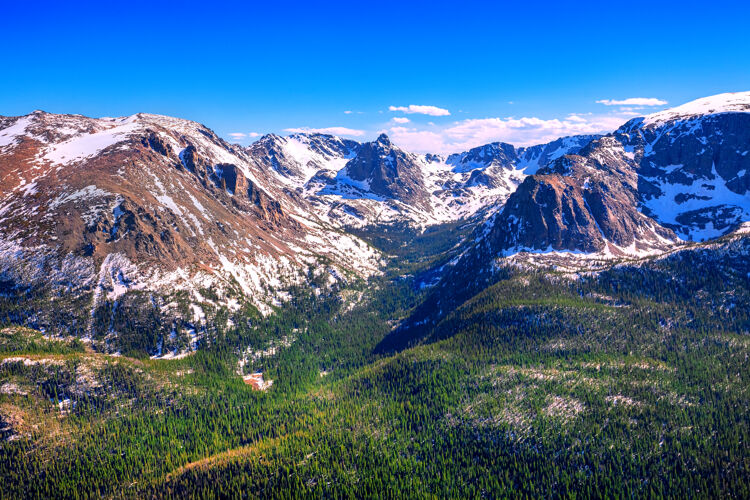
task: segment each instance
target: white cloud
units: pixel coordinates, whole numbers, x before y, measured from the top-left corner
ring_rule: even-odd
[[[613,131],[630,118],[621,112],[602,115],[590,115],[572,114],[562,119],[542,119],[537,117],[468,119],[454,122],[446,126],[432,126],[424,128],[396,126],[390,128],[388,132],[393,142],[409,151],[424,152],[449,153],[463,151],[485,144],[498,141],[511,143],[517,146],[526,146],[548,142],[564,136],[583,134],[605,133]]]
[[[645,113],[638,111],[644,108],[640,107],[623,107],[619,109],[619,113],[626,116],[641,116]]]
[[[410,122],[409,118],[403,117],[395,117],[391,120],[393,120],[393,122],[400,124],[405,124]]]
[[[608,106],[618,106],[622,105],[627,106],[660,106],[668,104],[667,101],[656,98],[629,98],[622,100],[615,100],[611,99],[597,100],[596,103],[602,104]]]
[[[242,142],[248,139],[256,138],[261,136],[261,134],[257,132],[241,133],[237,132],[227,134],[231,140],[238,142]]]
[[[446,109],[440,108],[435,106],[425,105],[410,105],[408,106],[389,106],[389,111],[398,111],[403,112],[409,114],[423,114],[431,116],[447,116],[451,113]]]
[[[439,153],[454,152],[445,149],[445,138],[440,131],[423,130],[419,130],[415,128],[399,127],[391,127],[389,130],[385,131],[389,136],[393,142],[409,151],[420,153],[426,153],[428,152]]]
[[[352,111],[350,110],[345,110],[344,113],[347,114],[352,114]]]
[[[587,121],[583,116],[576,114],[571,114],[565,119],[569,121],[583,123]]]
[[[366,131],[343,127],[333,126],[335,127],[313,128],[305,127],[284,129],[284,131],[291,133],[317,133],[344,136],[363,136]]]

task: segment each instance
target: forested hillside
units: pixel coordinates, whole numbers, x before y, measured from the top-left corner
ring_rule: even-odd
[[[512,266],[497,274],[495,282],[458,306],[435,325],[421,329],[407,349],[385,352],[379,346],[398,322],[404,321],[429,293],[422,279],[452,256],[461,227],[448,226],[425,233],[394,232],[386,239],[360,234],[391,255],[393,272],[328,294],[303,293],[266,318],[249,309],[244,320],[225,327],[219,309],[207,341],[195,354],[177,360],[151,359],[135,347],[131,357],[97,353],[79,339],[49,339],[30,329],[6,324],[0,334],[0,473],[3,498],[311,497],[633,497],[746,497],[750,494],[748,440],[748,340],[750,301],[749,240],[740,236],[678,252],[669,257],[616,266],[601,272],[576,274]],[[260,372],[272,385],[262,392],[245,383],[241,374]],[[433,248],[429,257],[413,249]],[[358,296],[356,306],[341,297]]]

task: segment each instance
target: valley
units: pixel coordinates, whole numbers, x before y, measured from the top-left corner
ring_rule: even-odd
[[[570,137],[528,148],[494,143],[450,156],[410,154],[383,135],[364,143],[322,134],[266,135],[247,147],[231,144],[195,122],[154,115],[96,119],[36,112],[24,117],[0,117],[0,473],[3,498],[267,498],[750,497],[748,404],[750,331],[750,92],[717,95],[627,122],[611,134]]]

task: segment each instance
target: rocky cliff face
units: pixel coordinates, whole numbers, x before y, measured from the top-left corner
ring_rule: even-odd
[[[327,277],[366,276],[378,270],[378,253],[357,238],[324,226],[305,201],[291,195],[280,182],[264,173],[245,149],[228,144],[200,124],[173,118],[141,114],[123,118],[99,119],[37,112],[27,116],[0,119],[0,280],[6,293],[58,294],[76,301],[83,297],[93,319],[102,307],[110,307],[126,294],[139,291],[167,297],[179,292],[191,303],[206,304],[198,290],[208,288],[216,291],[212,306],[237,308],[245,301],[265,310],[282,296],[285,288],[304,280],[309,266]],[[321,257],[331,264],[319,265]],[[46,326],[41,317],[37,326]]]
[[[535,174],[539,169],[548,165],[558,159],[566,155],[573,154],[577,154],[585,147],[593,141],[603,136],[600,135],[578,135],[574,136],[563,137],[548,143],[527,147],[519,148],[517,153],[518,157],[517,164],[527,175]]]
[[[720,95],[695,101],[674,109],[630,121],[613,134],[634,160],[639,178],[641,210],[673,230],[684,239],[700,241],[716,237],[737,228],[742,222],[750,219],[750,93]]]
[[[489,245],[503,253],[521,251],[563,251],[608,254],[618,256],[651,253],[666,249],[677,240],[675,234],[639,212],[638,183],[633,167],[626,157],[617,154],[617,143],[610,136],[592,142],[577,155],[568,155],[557,160],[526,180],[509,198],[502,212],[496,217],[488,234]]]
[[[539,169],[535,175],[526,178],[486,229],[486,243],[497,256],[520,251],[560,251],[608,254],[615,256],[652,254],[670,247],[680,240],[701,240],[716,237],[738,228],[744,222],[750,220],[750,197],[748,193],[748,172],[750,159],[750,93],[720,95],[696,101],[674,109],[631,120],[612,134],[591,141],[576,154],[563,156]]]
[[[684,240],[708,239],[732,233],[727,239],[700,248],[710,256],[720,255],[740,241],[747,241],[747,228],[750,223],[750,198],[746,179],[750,146],[750,91],[702,99],[670,110],[631,120],[612,134],[591,140],[574,153],[559,156],[526,177],[493,216],[480,226],[465,244],[461,255],[441,268],[442,278],[433,283],[427,298],[391,337],[395,344],[411,341],[423,324],[439,321],[445,314],[504,275],[507,264],[553,267],[561,271],[589,271],[606,268],[614,262],[666,255],[684,245]]]
[[[425,188],[423,176],[417,157],[403,151],[392,144],[386,135],[382,134],[375,141],[362,144],[356,156],[346,164],[336,177],[338,181],[346,183],[383,198],[394,199],[423,210],[430,211],[429,196]]]

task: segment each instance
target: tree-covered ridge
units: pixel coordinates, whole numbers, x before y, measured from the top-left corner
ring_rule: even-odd
[[[244,319],[229,327],[220,314],[196,354],[175,361],[105,355],[74,339],[50,339],[27,329],[6,326],[0,333],[0,472],[2,497],[46,498],[53,497],[199,498],[394,497],[498,498],[507,497],[750,497],[748,438],[748,348],[750,280],[745,240],[729,241],[725,247],[696,249],[636,265],[627,263],[599,273],[582,273],[575,278],[546,269],[506,269],[496,275],[494,283],[416,334],[411,348],[384,353],[378,344],[416,309],[430,291],[419,286],[429,268],[443,264],[452,248],[453,229],[434,240],[436,255],[422,262],[394,239],[389,250],[403,270],[332,294],[298,294],[288,307],[264,318],[249,310]],[[254,391],[239,375],[258,370],[275,383],[268,391]]]

